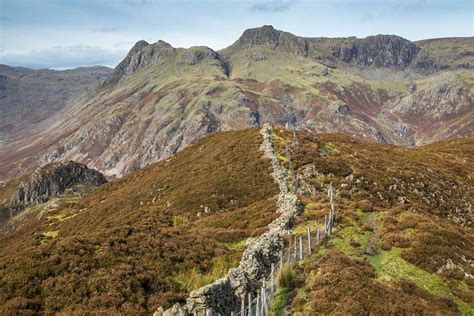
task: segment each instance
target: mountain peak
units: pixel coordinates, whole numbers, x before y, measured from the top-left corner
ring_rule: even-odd
[[[154,44],[150,44],[143,40],[136,42],[127,55],[119,64],[115,69],[113,75],[102,83],[100,87],[106,89],[112,87],[120,81],[127,78],[136,71],[149,65],[158,62],[162,57],[171,56],[174,52],[174,48],[167,42],[160,40]]]
[[[140,41],[137,41],[130,51],[129,53],[130,55],[130,52],[140,50],[149,45],[149,43],[143,40],[138,40]]]
[[[239,38],[238,42],[242,45],[249,47],[266,44],[270,44],[277,45],[279,36],[281,32],[275,29],[270,25],[265,25],[261,27],[246,29],[240,38]]]
[[[280,48],[290,52],[302,55],[307,55],[308,48],[308,44],[305,38],[299,37],[293,34],[276,29],[271,25],[264,25],[261,27],[246,29],[241,36],[231,47],[249,48],[262,46],[263,47],[270,47],[271,49]]]

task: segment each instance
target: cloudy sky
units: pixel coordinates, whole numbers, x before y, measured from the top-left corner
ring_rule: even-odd
[[[411,40],[439,37],[462,36],[473,36],[474,22],[473,4],[472,0],[303,0],[127,0],[0,0],[0,64],[38,68],[50,68],[61,69],[94,65],[104,65],[113,67],[123,58],[134,43],[141,39],[151,42],[161,39],[177,47],[188,47],[196,45],[205,45],[217,50],[232,44],[245,29],[270,24],[276,28],[302,36],[325,37],[365,36],[377,34],[396,34]]]

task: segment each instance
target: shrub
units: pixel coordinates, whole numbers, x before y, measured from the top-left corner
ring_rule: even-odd
[[[288,289],[292,287],[294,283],[295,279],[295,272],[292,267],[288,265],[284,265],[281,269],[277,279],[278,285],[280,288],[284,288]]]
[[[173,217],[173,227],[177,227],[181,225],[186,223],[187,222],[187,218],[183,216],[182,216],[177,215]]]

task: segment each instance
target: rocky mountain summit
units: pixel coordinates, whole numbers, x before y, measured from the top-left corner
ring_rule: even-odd
[[[362,39],[357,39],[345,41],[341,46],[336,46],[332,47],[334,56],[344,62],[349,63],[354,63],[360,67],[370,66],[381,67],[395,67],[404,68],[410,65],[417,54],[421,49],[414,43],[397,36],[387,35],[379,35],[377,36],[372,36]]]
[[[415,146],[449,138],[473,135],[474,120],[472,108],[474,54],[474,42],[472,38],[443,39],[415,42],[391,35],[378,35],[365,38],[323,38],[301,37],[275,29],[270,25],[245,31],[235,43],[219,52],[207,47],[175,48],[162,41],[151,44],[144,41],[137,42],[110,77],[104,81],[94,95],[85,101],[77,103],[52,117],[14,142],[6,142],[0,150],[0,159],[6,162],[0,166],[0,173],[4,178],[14,177],[27,170],[59,160],[74,160],[85,164],[109,176],[120,177],[136,169],[169,157],[202,136],[214,132],[254,127],[267,123],[278,124],[314,132],[340,132],[366,140],[408,146]]]
[[[270,25],[266,25],[262,27],[246,30],[240,38],[231,46],[220,52],[225,55],[237,50],[265,46],[275,49],[279,49],[328,62],[340,62],[348,66],[367,67],[372,66],[377,67],[402,69],[409,67],[414,69],[425,70],[430,67],[434,69],[449,68],[449,65],[441,65],[439,60],[436,60],[436,53],[430,50],[423,51],[423,57],[417,55],[424,49],[416,43],[395,35],[383,35],[369,36],[365,38],[317,38],[296,36],[290,33],[277,30]],[[465,67],[473,67],[468,64],[464,64]]]

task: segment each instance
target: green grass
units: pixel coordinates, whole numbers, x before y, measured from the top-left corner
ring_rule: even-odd
[[[278,288],[277,292],[273,301],[273,305],[272,307],[274,316],[278,316],[283,315],[283,312],[288,300],[289,293],[289,289],[285,288]]]
[[[186,217],[177,215],[173,217],[173,227],[177,227],[182,225],[186,223],[188,221]]]
[[[227,243],[227,248],[230,250],[234,250],[243,249],[249,241],[254,239],[254,237],[250,237],[239,241],[236,241]]]
[[[59,230],[53,230],[55,231],[50,231],[44,232],[41,234],[43,238],[40,240],[40,244],[42,245],[47,243],[50,240],[58,237],[59,233]]]
[[[239,261],[235,257],[229,256],[224,256],[213,260],[213,264],[211,269],[207,272],[203,272],[198,269],[194,268],[183,273],[173,278],[173,282],[178,289],[184,289],[190,292],[190,291],[194,290],[211,283],[225,276],[229,270],[229,269],[237,266]]]
[[[333,151],[333,150],[330,146],[326,145],[325,145],[321,147],[320,150],[321,153],[326,155],[330,155]]]
[[[47,238],[54,238],[58,237],[59,233],[59,230],[56,230],[52,231],[44,232],[42,235]]]
[[[273,301],[272,308],[274,315],[283,315],[284,309],[288,302],[288,297],[291,290],[293,286],[296,273],[293,268],[289,265],[283,265],[279,273],[277,280],[277,286],[278,284],[277,292]]]
[[[311,230],[311,232],[313,235],[317,228],[317,224],[319,224],[315,221],[307,221],[303,224],[298,226],[293,229],[293,233],[297,235],[303,235],[306,241],[307,234],[307,230],[308,226]],[[319,223],[321,232],[324,228],[324,224],[320,223]],[[312,240],[313,242],[313,237]]]
[[[367,245],[369,239],[372,233],[368,231],[363,231],[362,229],[352,226],[342,228],[337,234],[337,237],[332,240],[332,243],[337,249],[346,254],[353,255],[360,254]],[[357,242],[361,246],[355,247],[351,245],[351,241]]]
[[[406,261],[401,257],[402,249],[393,247],[390,251],[381,251],[378,255],[369,257],[368,260],[374,268],[380,281],[387,282],[402,278],[406,279],[425,289],[433,295],[442,296],[449,296],[451,292],[438,274],[430,273]]]
[[[462,315],[470,316],[474,315],[474,308],[468,304],[458,298],[454,298],[454,301],[457,306],[458,310],[460,311]]]
[[[64,210],[65,211],[55,215],[49,216],[47,218],[48,220],[52,220],[63,221],[68,218],[72,217],[76,215],[74,209],[68,208]]]
[[[299,262],[299,264],[302,268],[303,267],[308,264],[311,263],[321,257],[327,253],[328,249],[324,246],[320,246],[318,250],[313,252],[311,255],[311,256],[305,258],[303,261]]]
[[[458,298],[454,296],[447,285],[446,285],[441,276],[435,273],[430,273],[406,261],[401,257],[402,249],[393,247],[390,251],[381,251],[378,255],[368,257],[369,263],[374,267],[378,279],[386,284],[398,279],[405,279],[410,281],[417,285],[417,286],[426,290],[433,295],[441,297],[451,297],[454,301],[461,312],[465,315],[474,315],[474,309]]]

